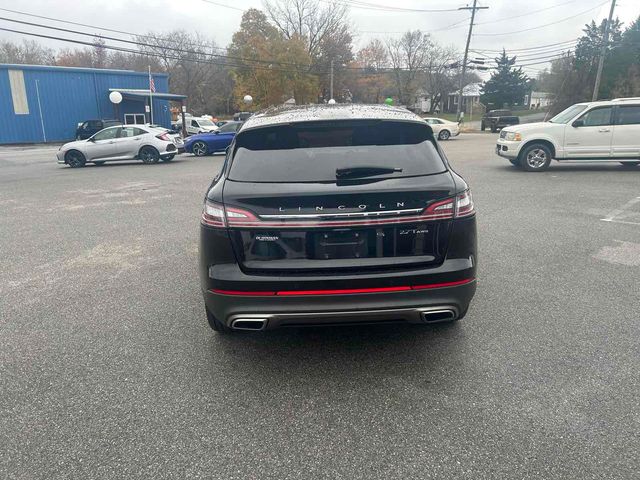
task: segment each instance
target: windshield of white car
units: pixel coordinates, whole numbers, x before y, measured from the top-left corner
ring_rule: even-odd
[[[567,123],[587,108],[587,105],[580,104],[576,104],[564,110],[549,120],[552,123],[565,124]]]
[[[202,126],[214,126],[213,122],[207,119],[201,119],[197,122]]]

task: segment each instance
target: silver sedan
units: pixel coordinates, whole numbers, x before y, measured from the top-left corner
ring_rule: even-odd
[[[58,164],[66,164],[74,168],[83,167],[87,163],[92,163],[100,165],[108,161],[139,160],[147,164],[157,163],[159,160],[168,161],[172,160],[178,151],[178,146],[175,139],[164,129],[139,125],[126,125],[106,128],[98,132],[88,139],[68,143],[62,146],[57,153]]]

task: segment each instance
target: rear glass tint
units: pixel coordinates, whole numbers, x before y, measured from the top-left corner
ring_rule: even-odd
[[[427,175],[444,172],[446,168],[436,148],[430,128],[420,123],[381,121],[352,121],[348,122],[313,122],[256,129],[243,132],[238,135],[229,178],[236,181],[259,182],[319,182],[336,181],[336,169],[368,167],[402,169],[396,172],[367,176],[372,179]]]

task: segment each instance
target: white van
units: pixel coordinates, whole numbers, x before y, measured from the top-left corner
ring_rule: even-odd
[[[186,131],[188,135],[191,135],[201,133],[217,131],[218,127],[212,122],[210,118],[206,117],[190,117],[185,117],[186,127]],[[176,129],[182,129],[182,122],[180,118],[176,124]]]

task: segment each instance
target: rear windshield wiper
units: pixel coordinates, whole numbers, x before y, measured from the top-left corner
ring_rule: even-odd
[[[359,178],[378,175],[400,172],[403,172],[402,168],[383,167],[371,166],[361,166],[359,167],[348,167],[336,169],[336,178]]]

